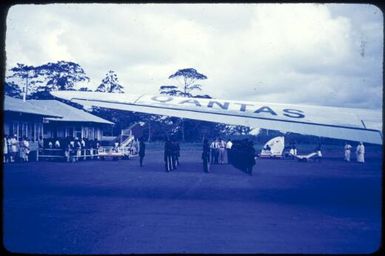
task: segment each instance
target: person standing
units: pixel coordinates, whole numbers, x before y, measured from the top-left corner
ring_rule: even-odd
[[[11,152],[10,158],[10,162],[15,162],[16,160],[16,158],[18,150],[18,144],[17,137],[15,134],[10,140],[10,154]]]
[[[210,171],[210,147],[207,139],[204,139],[203,144],[202,161],[203,159],[203,168],[204,172],[209,173]]]
[[[77,155],[75,144],[75,142],[72,137],[69,141],[68,148],[68,161],[73,162],[77,161],[76,160],[76,153]]]
[[[7,137],[9,137],[5,135],[4,137],[3,154],[3,158],[4,156],[3,161],[4,163],[8,162],[8,141]]]
[[[346,143],[344,147],[344,159],[346,162],[350,162],[351,156],[351,152],[352,146],[348,143]]]
[[[210,149],[211,159],[210,157],[211,161],[211,164],[214,164],[216,151],[216,142],[214,139],[210,145]]]
[[[245,146],[244,150],[245,154],[245,161],[246,173],[249,173],[247,174],[252,175],[253,170],[253,166],[256,164],[255,159],[255,150],[252,142],[250,141],[245,141]]]
[[[164,150],[164,154],[165,170],[166,172],[170,172],[172,169],[172,159],[171,144],[170,140],[167,138],[165,143]]]
[[[29,161],[30,145],[29,141],[27,137],[24,137],[23,141],[22,142],[23,148],[22,146],[23,154],[23,158],[24,162],[28,162]]]
[[[171,162],[172,164],[172,170],[175,170],[177,167],[177,148],[175,139],[172,139],[170,143]]]
[[[94,140],[94,143],[96,151],[95,155],[97,156],[97,159],[100,159],[99,154],[100,151],[101,153],[103,149],[102,148],[100,143],[96,137]]]
[[[356,152],[356,156],[357,162],[362,163],[366,162],[365,161],[364,157],[365,153],[365,148],[363,142],[361,142],[357,145]]]
[[[140,140],[139,147],[139,151],[140,167],[144,166],[143,165],[143,159],[145,155],[145,144],[143,138]]]
[[[89,151],[90,159],[94,159],[94,154],[95,140],[91,140],[91,138],[88,142]]]
[[[81,152],[82,146],[81,148],[81,143],[77,137],[75,139],[76,158],[77,162],[78,161],[82,158],[80,158],[81,156]]]
[[[114,149],[112,149],[116,152],[120,151],[119,150],[119,143],[120,142],[116,141],[114,143]]]
[[[219,139],[216,139],[212,142],[211,147],[211,152],[212,156],[211,163],[213,164],[217,164],[220,162],[218,160],[219,156]]]
[[[18,157],[19,161],[24,161],[25,157],[24,156],[25,151],[24,150],[24,143],[23,143],[24,141],[22,137],[20,137],[18,143],[19,152]]]
[[[228,164],[231,164],[232,162],[232,154],[231,156],[232,152],[231,153],[232,146],[233,144],[231,140],[229,140],[226,144],[226,149]]]
[[[81,145],[81,153],[83,156],[83,160],[86,160],[86,154],[87,156],[86,151],[86,143],[84,138],[82,137],[80,141]]]
[[[61,147],[59,139],[56,139],[54,146],[55,146],[55,149],[60,149]]]
[[[218,160],[219,164],[224,164],[225,158],[225,150],[226,144],[224,140],[223,139],[219,139],[218,144]]]

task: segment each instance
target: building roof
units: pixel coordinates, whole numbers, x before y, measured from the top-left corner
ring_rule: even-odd
[[[50,117],[61,117],[61,115],[59,115],[48,109],[44,109],[40,107],[30,103],[30,101],[24,101],[20,99],[11,97],[9,96],[5,96],[4,101],[4,111],[18,112],[36,115]]]
[[[52,121],[65,122],[91,122],[95,123],[108,124],[112,125],[113,123],[109,121],[96,116],[85,111],[81,109],[78,109],[69,105],[56,100],[29,100],[28,102],[37,107],[48,111],[48,110],[56,114],[62,118],[45,118]]]

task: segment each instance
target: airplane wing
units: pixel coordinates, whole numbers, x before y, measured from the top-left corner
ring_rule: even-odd
[[[363,109],[333,107],[302,105],[268,103],[264,102],[253,102],[211,99],[175,97],[166,95],[138,95],[96,92],[62,91],[50,92],[56,97],[72,101],[87,107],[94,106],[106,108],[162,115],[228,124],[262,128],[287,132],[292,132],[309,135],[347,140],[359,141],[376,144],[382,144],[382,112]]]

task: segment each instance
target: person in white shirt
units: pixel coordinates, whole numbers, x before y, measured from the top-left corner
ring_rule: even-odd
[[[119,151],[119,143],[117,140],[114,144],[114,151],[117,152]]]
[[[218,146],[216,140],[214,140],[210,145],[210,149],[211,159],[210,157],[211,161],[211,164],[215,164],[216,163],[215,159],[217,159],[217,152],[218,148],[217,148]]]
[[[225,159],[226,145],[225,141],[221,139],[218,142],[218,158],[219,164],[224,164]]]
[[[86,144],[84,138],[81,138],[81,142],[80,140],[81,144],[81,145],[83,156],[84,161],[86,158],[86,154],[87,156],[86,151]]]
[[[233,142],[232,144],[231,140],[229,140],[226,144],[227,157],[228,163],[229,164],[233,163],[232,162],[232,157],[231,152],[232,154],[231,150]]]
[[[82,146],[81,143],[78,138],[75,138],[75,144],[77,159],[78,160],[80,159],[82,150]]]
[[[4,141],[3,156],[3,161],[4,163],[8,162],[8,143],[7,136],[4,136]]]
[[[24,137],[23,142],[22,140],[23,150],[22,148],[23,152],[23,159],[26,163],[27,162],[29,161],[30,145],[29,141],[27,137]]]
[[[60,148],[60,143],[58,139],[55,141],[55,148],[58,149]]]
[[[15,162],[16,161],[16,157],[18,150],[18,146],[17,135],[14,135],[10,140],[10,152],[11,150],[10,160],[11,162]]]
[[[344,160],[348,162],[350,162],[351,156],[351,152],[352,146],[350,144],[346,143],[344,147]]]
[[[365,161],[364,157],[365,153],[365,148],[362,142],[361,142],[357,145],[356,152],[356,156],[357,162],[362,163],[366,162]]]

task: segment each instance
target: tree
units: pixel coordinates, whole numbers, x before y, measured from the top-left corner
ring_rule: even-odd
[[[106,76],[96,90],[98,92],[118,93],[124,93],[123,86],[119,84],[119,81],[116,73],[115,72],[110,70],[106,75]]]
[[[192,68],[188,68],[184,69],[180,69],[175,73],[169,76],[169,79],[177,79],[182,80],[182,86],[181,90],[177,85],[162,85],[159,90],[160,94],[164,94],[172,96],[177,96],[199,98],[212,98],[208,95],[193,95],[191,91],[197,90],[201,90],[202,86],[196,83],[197,80],[203,80],[208,78],[204,75],[199,73],[194,69]],[[180,134],[184,142],[186,138],[190,139],[195,140],[202,134],[196,132],[198,127],[201,125],[205,125],[205,123],[200,121],[192,120],[177,119],[171,117],[161,120],[163,127],[167,128],[169,132],[175,135]],[[187,130],[187,136],[186,135],[186,128],[192,130]]]
[[[86,91],[91,92],[93,91],[86,87],[82,87],[78,90],[81,91]]]
[[[169,79],[178,79],[182,80],[183,85],[182,83],[183,88],[182,90],[178,90],[180,91],[180,95],[186,97],[192,97],[191,91],[196,90],[201,90],[202,85],[194,83],[198,80],[203,80],[208,78],[204,75],[199,73],[193,68],[187,68],[185,69],[181,69],[179,70],[175,73],[169,76]]]
[[[252,130],[251,128],[247,126],[235,125],[225,125],[223,128],[222,132],[225,134],[230,135],[249,135],[250,131]]]
[[[83,81],[89,81],[89,79],[80,65],[72,62],[59,61],[56,63],[48,63],[35,67],[17,63],[17,66],[10,69],[11,74],[7,78],[8,82],[13,82],[19,85],[24,84],[24,86],[20,86],[23,90],[27,89],[26,94],[30,98],[35,98],[37,99],[51,97],[49,93],[50,91],[61,90],[73,90],[76,83]]]
[[[87,77],[83,69],[80,65],[73,62],[59,61],[56,63],[49,63],[36,67],[37,74],[45,77],[46,83],[46,87],[45,85],[46,90],[50,91],[61,90],[74,90],[74,85],[78,82],[85,81],[89,81],[89,77]]]
[[[6,78],[10,82],[8,83],[19,84],[24,84],[24,85],[20,87],[22,88],[20,93],[25,92],[25,96],[29,93],[34,93],[36,90],[36,84],[40,83],[42,81],[38,81],[34,80],[38,77],[38,75],[34,66],[30,66],[18,63],[17,63],[16,67],[11,68],[10,70],[12,74]]]
[[[21,98],[21,94],[22,92],[18,85],[13,82],[5,82],[4,85],[4,93],[5,95],[17,98]]]
[[[179,90],[177,86],[171,85],[162,85],[159,90],[160,92],[160,94],[164,94],[172,96],[180,96],[182,92],[182,91]]]

